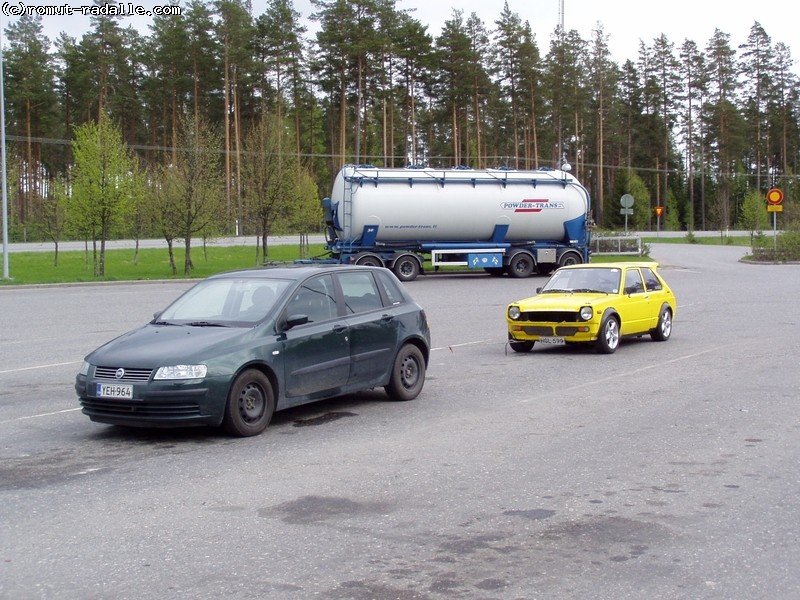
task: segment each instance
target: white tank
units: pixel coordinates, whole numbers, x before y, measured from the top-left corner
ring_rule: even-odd
[[[366,224],[379,226],[376,241],[489,241],[497,225],[509,225],[505,241],[542,240],[565,240],[565,221],[585,220],[589,209],[589,196],[584,187],[569,173],[557,170],[544,171],[409,169],[398,169],[346,166],[336,176],[330,199],[332,207],[336,212],[339,240],[355,241],[360,238]]]

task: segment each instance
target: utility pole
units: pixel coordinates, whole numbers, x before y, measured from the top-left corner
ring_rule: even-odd
[[[563,34],[565,29],[564,10],[564,4],[565,0],[559,0],[559,12],[558,16],[559,20],[558,23],[560,28]]]

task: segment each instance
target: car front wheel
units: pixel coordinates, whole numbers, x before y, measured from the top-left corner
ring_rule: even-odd
[[[530,341],[509,341],[509,345],[514,352],[521,353],[526,353],[531,351],[534,346],[534,342]]]
[[[272,387],[268,378],[260,371],[253,369],[248,369],[238,376],[232,385],[228,398],[222,425],[224,430],[229,434],[241,437],[253,436],[262,433],[271,420],[275,407],[275,402]]]
[[[406,344],[399,350],[393,365],[390,381],[385,390],[390,399],[396,401],[407,401],[416,398],[422,390],[424,383],[426,366],[424,357],[421,351],[412,344]]]
[[[596,348],[599,353],[608,354],[614,353],[619,345],[620,337],[620,328],[619,323],[615,317],[608,315],[602,321],[598,337],[596,343]]]
[[[655,341],[667,341],[671,335],[672,325],[672,312],[668,305],[663,306],[659,315],[657,327],[650,332],[651,339]]]

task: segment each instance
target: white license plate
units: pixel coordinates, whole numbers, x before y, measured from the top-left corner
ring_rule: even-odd
[[[133,399],[133,385],[125,384],[106,384],[96,383],[96,396],[106,398],[118,398]]]
[[[540,337],[537,341],[542,344],[549,345],[565,345],[565,339],[562,337]]]

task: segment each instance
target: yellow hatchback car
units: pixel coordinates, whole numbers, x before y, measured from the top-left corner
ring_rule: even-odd
[[[599,353],[609,354],[615,352],[622,337],[649,334],[654,341],[669,340],[676,311],[676,297],[658,271],[658,263],[639,261],[572,265],[559,268],[542,287],[537,289],[537,295],[509,304],[506,313],[509,344],[515,352],[529,352],[536,342],[543,345],[562,345],[570,343],[593,343]]]

